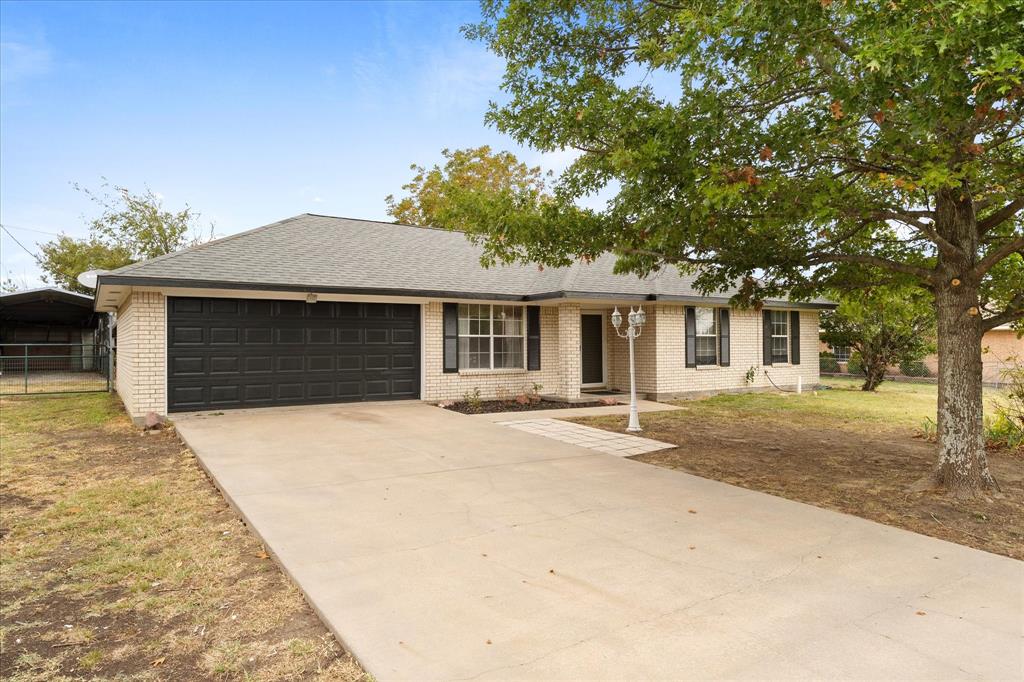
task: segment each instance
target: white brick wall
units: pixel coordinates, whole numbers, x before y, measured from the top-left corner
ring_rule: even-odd
[[[730,311],[730,367],[713,367],[685,368],[685,340],[684,305],[659,305],[656,312],[660,322],[657,343],[657,377],[655,393],[665,395],[743,389],[772,388],[764,369],[776,384],[782,387],[795,387],[798,375],[806,387],[819,382],[818,343],[818,313],[814,311],[800,311],[801,365],[775,365],[764,367],[762,363],[762,315],[759,311],[734,309]],[[744,378],[751,366],[755,369],[755,380],[749,384]]]
[[[421,394],[422,400],[458,400],[478,387],[482,399],[492,399],[503,393],[512,396],[533,390],[535,384],[540,385],[540,393],[555,393],[558,389],[560,380],[559,369],[559,309],[553,306],[540,307],[541,333],[541,371],[513,370],[464,370],[457,373],[443,373],[443,303],[439,301],[430,301],[422,306],[423,326],[424,379]]]
[[[581,309],[579,304],[573,303],[560,303],[557,308],[558,342],[558,381],[555,393],[560,397],[572,399],[580,396],[581,372],[581,357],[580,348],[581,326]]]
[[[115,387],[129,414],[134,418],[142,418],[151,411],[161,415],[166,414],[166,297],[160,292],[133,292],[118,310],[117,323],[117,370],[115,378]]]

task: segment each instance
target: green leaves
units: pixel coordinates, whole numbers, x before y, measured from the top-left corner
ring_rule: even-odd
[[[147,188],[142,194],[134,194],[125,188],[103,185],[103,191],[98,193],[75,184],[75,189],[81,191],[102,209],[101,215],[90,222],[90,236],[84,240],[64,236],[42,245],[40,263],[46,281],[52,280],[63,288],[84,293],[92,293],[92,289],[84,288],[77,282],[77,276],[83,272],[95,269],[112,270],[140,260],[160,256],[207,240],[197,227],[199,215],[188,207],[176,212],[165,210],[160,197]]]
[[[444,166],[435,165],[430,169],[414,164],[410,167],[415,173],[413,179],[401,187],[409,193],[400,199],[391,194],[385,199],[389,214],[398,222],[413,225],[471,230],[478,224],[467,219],[468,214],[479,218],[483,203],[504,202],[510,206],[521,205],[526,210],[546,198],[544,176],[539,167],[528,167],[509,152],[493,152],[487,145],[476,148],[441,151],[446,160]],[[496,219],[495,207],[491,205],[488,220]]]
[[[757,273],[759,296],[792,291],[808,295],[825,287],[855,286],[869,277],[912,277],[930,287],[943,243],[936,204],[945,197],[984,201],[975,212],[982,219],[1024,192],[1022,151],[1024,12],[1023,0],[902,0],[893,3],[717,0],[675,0],[656,3],[638,0],[486,0],[482,5],[483,22],[465,30],[506,60],[505,103],[490,110],[487,121],[515,139],[541,150],[576,149],[582,154],[552,186],[552,201],[518,221],[509,214],[513,206],[478,213],[499,221],[474,226],[496,256],[562,262],[579,253],[612,249],[622,257],[622,266],[639,272],[666,264],[700,264],[702,285],[716,288]],[[616,193],[602,212],[579,211],[578,201],[607,187]],[[959,235],[957,247],[969,263],[984,250],[977,238]]]

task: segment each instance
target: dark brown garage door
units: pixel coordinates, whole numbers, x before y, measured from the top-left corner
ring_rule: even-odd
[[[181,411],[374,400],[419,398],[420,357],[419,350],[419,306],[402,304],[284,301],[250,299],[168,298],[168,411]]]

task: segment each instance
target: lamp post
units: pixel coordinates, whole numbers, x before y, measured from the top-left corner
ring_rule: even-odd
[[[612,323],[618,336],[629,340],[629,349],[630,392],[631,394],[629,422],[626,431],[631,432],[638,432],[642,431],[639,423],[635,376],[634,349],[634,340],[641,335],[642,327],[646,321],[646,315],[641,306],[635,311],[631,308],[627,317],[628,325],[624,332],[619,330],[623,321],[622,316],[616,307],[611,317]]]

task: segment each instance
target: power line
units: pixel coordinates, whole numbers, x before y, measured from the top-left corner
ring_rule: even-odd
[[[2,226],[6,228],[17,230],[33,232],[43,234],[60,237],[65,235],[49,231],[41,230],[33,228],[22,227],[9,224],[3,224]]]
[[[10,232],[6,226],[0,224],[0,228],[10,236],[13,241],[34,259],[37,264],[41,262],[38,256],[31,251],[26,247]]]

